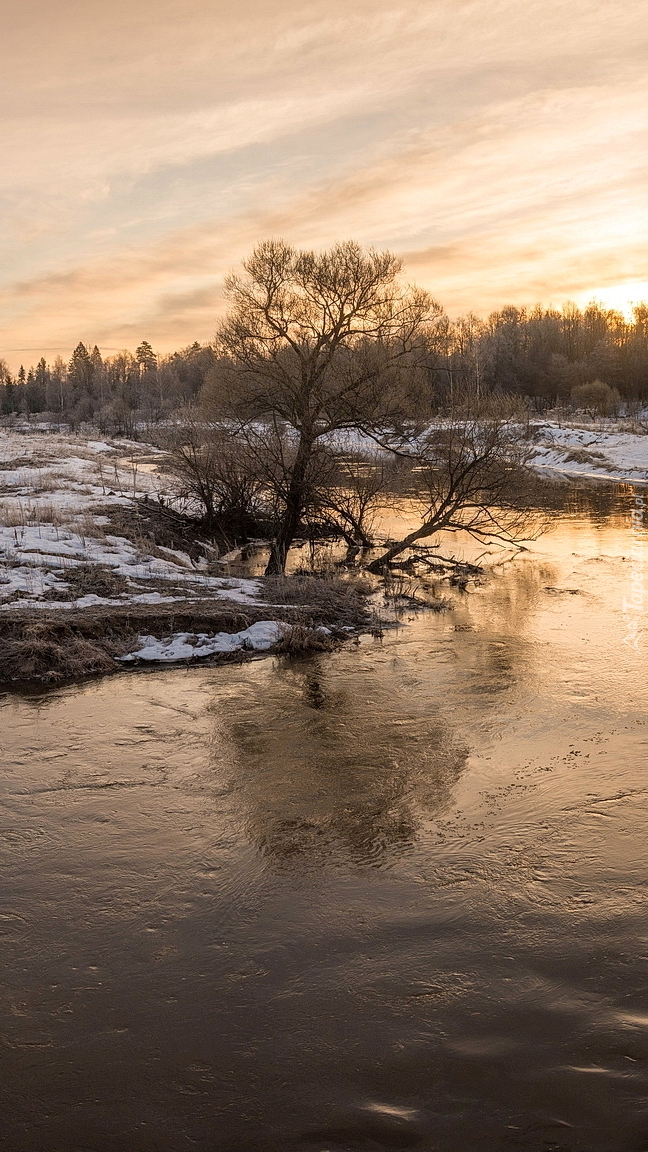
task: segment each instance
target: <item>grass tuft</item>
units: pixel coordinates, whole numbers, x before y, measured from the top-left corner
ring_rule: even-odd
[[[261,583],[260,594],[268,603],[292,605],[309,609],[322,623],[336,625],[360,625],[366,623],[367,617],[366,597],[373,589],[371,581],[365,578],[347,579],[337,576],[317,576],[296,575],[266,577]]]
[[[75,600],[83,596],[92,594],[105,598],[114,598],[129,591],[129,584],[126,578],[106,565],[95,563],[87,563],[65,569],[62,577],[69,586],[68,590],[52,589],[44,595],[42,599],[61,600],[59,601]]]
[[[318,652],[332,651],[337,645],[335,640],[330,636],[311,627],[296,624],[286,631],[285,635],[275,648],[275,652],[291,656],[303,656]]]

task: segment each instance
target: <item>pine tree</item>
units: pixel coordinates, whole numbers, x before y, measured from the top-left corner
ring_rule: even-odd
[[[92,380],[94,392],[98,390],[101,406],[104,402],[104,394],[105,376],[103,359],[97,345],[95,345],[90,356],[90,360],[93,375]]]
[[[92,385],[94,374],[94,368],[88,348],[80,341],[72,355],[68,368],[68,381],[72,394],[77,401],[92,395]]]
[[[26,410],[30,413],[42,412],[45,407],[45,389],[38,375],[39,365],[36,370],[30,367],[27,377],[25,392],[25,404]]]
[[[152,348],[151,344],[144,339],[137,348],[135,355],[141,371],[144,372],[153,371],[157,366],[157,357]]]

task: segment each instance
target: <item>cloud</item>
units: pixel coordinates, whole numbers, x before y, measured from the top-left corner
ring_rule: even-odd
[[[424,0],[331,0],[323,14],[298,0],[244,0],[233,9],[222,0],[117,0],[105,7],[86,0],[61,0],[54,8],[43,0],[10,0],[0,82],[5,88],[4,155],[12,158],[0,175],[4,256],[0,269],[0,356],[13,347],[74,345],[81,334],[114,347],[145,334],[163,348],[211,336],[225,272],[265,235],[281,235],[298,245],[322,247],[346,236],[403,253],[408,274],[426,284],[451,311],[486,310],[508,301],[558,300],[608,284],[648,279],[645,201],[648,88],[641,65],[646,37],[643,0],[628,0],[621,21],[612,0],[526,0]]]

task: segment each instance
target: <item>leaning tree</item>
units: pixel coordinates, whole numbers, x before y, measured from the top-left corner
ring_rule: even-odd
[[[504,396],[477,400],[473,395],[468,405],[448,418],[437,420],[412,436],[387,431],[376,436],[383,448],[394,453],[411,468],[415,482],[411,489],[412,509],[418,511],[420,524],[398,541],[393,541],[367,567],[375,573],[384,572],[403,553],[437,537],[444,532],[462,532],[486,545],[517,545],[534,538],[544,530],[545,518],[535,510],[532,492],[532,475],[526,467],[528,451],[523,420],[523,407],[516,398]]]

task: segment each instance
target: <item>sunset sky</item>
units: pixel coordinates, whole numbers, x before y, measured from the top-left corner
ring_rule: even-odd
[[[402,0],[331,0],[327,5],[277,0],[4,0],[0,76],[3,109],[0,230],[4,252],[0,273],[0,354],[13,366],[69,353],[79,338],[110,353],[148,338],[158,352],[211,338],[220,308],[222,277],[260,239],[273,236],[318,249],[345,237],[400,253],[409,279],[428,287],[453,316],[470,310],[483,314],[506,303],[585,301],[593,296],[617,307],[648,296],[648,0]]]

